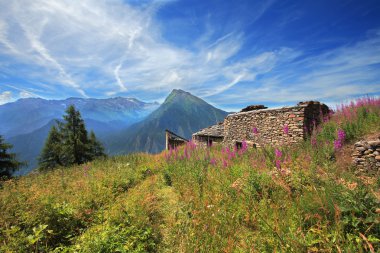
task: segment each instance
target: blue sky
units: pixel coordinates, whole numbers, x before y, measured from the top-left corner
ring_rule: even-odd
[[[290,105],[303,100],[319,100],[332,104],[363,95],[379,96],[380,89],[380,2],[376,0],[345,1],[341,0],[318,1],[296,0],[247,1],[237,0],[128,0],[83,0],[79,1],[59,0],[29,0],[0,1],[0,104],[27,97],[40,97],[50,99],[63,99],[69,97],[91,97],[102,98],[118,96],[135,97],[145,101],[162,101],[172,89],[177,88],[187,90],[220,108],[232,110],[251,104],[261,103],[271,106]]]

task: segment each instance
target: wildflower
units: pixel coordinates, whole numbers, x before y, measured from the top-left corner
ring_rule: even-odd
[[[338,140],[344,141],[346,137],[346,135],[344,131],[345,130],[339,129],[337,134],[338,138]]]
[[[284,134],[288,134],[289,132],[289,128],[287,124],[285,124],[283,128]]]
[[[282,152],[278,149],[276,147],[275,152],[275,156],[279,158],[282,156]]]
[[[196,144],[191,140],[192,141],[189,141],[186,145],[190,150],[194,150],[196,148]]]
[[[255,127],[254,126],[252,130],[254,134],[258,134],[259,133],[257,128]]]
[[[338,139],[334,140],[334,149],[337,150],[341,149],[343,146],[344,140],[345,142],[346,135],[344,131],[345,130],[339,129],[338,130],[337,134],[337,138]]]
[[[187,148],[186,146],[184,149],[184,158],[186,159],[190,159],[190,153]]]
[[[276,163],[276,168],[279,169],[281,169],[281,161],[280,160],[276,160],[275,165]]]
[[[241,148],[239,151],[240,156],[241,155],[245,153],[247,151],[248,147],[247,142],[244,140],[243,140]]]
[[[215,163],[217,163],[215,158],[213,158],[210,160],[210,164],[214,166],[217,164]]]
[[[230,160],[236,157],[235,152],[232,152],[228,153],[228,159]]]
[[[337,150],[341,149],[343,145],[341,141],[339,140],[334,140],[334,149]]]
[[[312,138],[311,139],[311,144],[314,148],[317,144],[317,141],[315,137],[314,137]]]
[[[87,176],[88,176],[88,172],[90,168],[88,165],[86,165],[83,167],[84,175]]]
[[[227,161],[225,160],[223,160],[223,167],[225,167],[225,169],[228,165]]]

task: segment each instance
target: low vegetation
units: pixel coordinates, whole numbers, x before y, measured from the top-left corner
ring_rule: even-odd
[[[366,174],[357,174],[350,162],[351,144],[359,138],[380,132],[380,99],[363,98],[341,107],[304,142],[292,147],[253,149],[244,144],[240,150],[221,147],[200,148],[192,144],[157,155],[138,154],[109,158],[103,158],[77,166],[38,173],[4,182],[0,191],[0,251],[5,252],[378,252],[380,248],[379,192],[380,184],[378,171],[370,171]]]

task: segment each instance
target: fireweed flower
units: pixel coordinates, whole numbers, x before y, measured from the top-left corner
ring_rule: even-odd
[[[242,154],[246,152],[248,148],[247,142],[244,140],[243,139],[242,146],[240,152],[240,154]]]
[[[344,140],[345,142],[346,135],[344,131],[345,130],[339,129],[338,130],[337,134],[337,138],[338,139],[334,140],[334,149],[337,150],[341,149],[343,146]]]
[[[83,167],[84,175],[87,176],[88,176],[88,172],[90,168],[88,165],[86,165]]]
[[[311,139],[311,144],[314,148],[317,144],[317,141],[315,137],[314,137],[312,138]]]
[[[346,137],[346,135],[344,131],[345,130],[339,129],[337,134],[338,138],[338,140],[340,140],[344,141]]]
[[[275,165],[276,163],[276,168],[279,169],[281,169],[281,161],[280,160],[276,160]]]
[[[288,134],[289,132],[289,128],[287,124],[285,124],[283,128],[284,134]]]
[[[276,147],[275,151],[275,155],[278,159],[279,158],[282,156],[282,152],[278,149]]]
[[[210,164],[214,166],[217,164],[215,163],[217,163],[215,158],[213,158],[210,160]]]
[[[234,152],[230,152],[228,155],[228,160],[231,160],[236,157],[235,153]]]
[[[336,140],[334,140],[334,149],[337,150],[341,149],[343,145],[341,142],[342,141]]]
[[[257,128],[255,127],[254,126],[252,130],[254,134],[258,134],[259,133]]]
[[[282,156],[282,152],[278,149],[276,147],[275,152],[275,157],[278,158],[277,160],[276,158],[275,164],[277,169],[281,169],[281,160],[279,158],[283,157]]]

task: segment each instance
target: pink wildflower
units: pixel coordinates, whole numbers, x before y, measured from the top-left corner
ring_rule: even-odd
[[[258,134],[259,132],[257,128],[255,127],[254,126],[252,130],[254,134]]]
[[[276,167],[277,169],[281,169],[281,161],[280,160],[276,160],[275,164],[276,162]]]
[[[86,176],[88,176],[88,172],[90,168],[90,166],[86,165],[84,165],[83,169],[85,177]]]
[[[285,124],[283,128],[284,134],[288,134],[289,132],[289,128],[287,124]]]
[[[337,134],[337,138],[338,139],[334,140],[334,149],[337,150],[341,149],[343,146],[344,140],[345,142],[346,135],[344,131],[345,130],[339,129],[338,130]]]
[[[315,137],[314,137],[312,138],[311,139],[311,144],[314,148],[317,144],[317,141]]]
[[[278,149],[276,147],[275,152],[275,156],[279,158],[282,156],[282,152]]]

